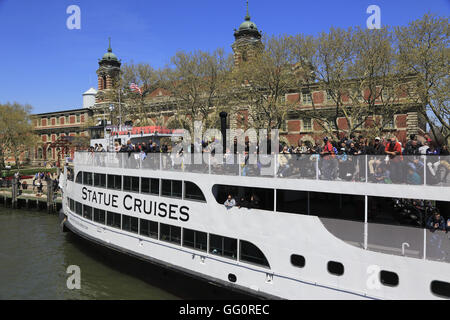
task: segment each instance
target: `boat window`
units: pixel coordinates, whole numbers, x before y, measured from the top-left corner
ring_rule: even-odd
[[[96,222],[103,224],[105,224],[105,215],[106,217],[105,211],[100,209],[94,208],[93,219]]]
[[[365,203],[364,196],[356,195],[350,195],[329,193],[317,192],[309,192],[309,214],[320,217],[358,221],[364,221]]]
[[[160,226],[160,240],[178,244],[181,244],[181,227],[173,226],[161,223]]]
[[[240,241],[240,255],[239,260],[258,265],[270,268],[270,266],[265,256],[260,249],[253,244],[247,241],[241,240]]]
[[[304,256],[300,255],[294,254],[292,255],[291,256],[291,264],[297,267],[302,268],[305,266],[305,260]]]
[[[399,282],[399,278],[397,274],[393,272],[389,271],[382,270],[381,272],[380,270],[380,281],[383,285],[395,287],[396,286],[398,286]]]
[[[122,215],[122,230],[129,231],[129,232],[138,233],[138,218],[124,215]]]
[[[209,237],[209,252],[213,254],[222,256],[226,257],[237,260],[237,239],[230,238],[221,236],[220,235],[210,234]]]
[[[81,171],[80,170],[77,174],[75,182],[81,184],[82,184],[82,182],[83,172]]]
[[[446,201],[426,201],[418,199],[408,199],[384,197],[378,197],[368,196],[368,222],[392,225],[410,226],[411,227],[424,228],[431,211],[434,208],[438,209],[445,221],[450,218],[446,213],[450,211],[450,202]]]
[[[110,189],[121,190],[122,186],[122,176],[118,175],[108,175],[107,179],[107,183],[108,189]]]
[[[304,191],[282,190],[277,190],[276,207],[277,211],[291,213],[301,214],[308,215],[308,192]]]
[[[121,229],[121,215],[113,212],[109,212],[108,210],[107,215],[107,225],[110,226]]]
[[[446,298],[450,298],[450,283],[442,281],[435,280],[431,282],[431,292],[436,295],[442,297]]]
[[[183,228],[183,246],[203,251],[207,251],[207,233],[193,230],[189,229]]]
[[[93,183],[92,173],[88,172],[83,172],[83,184],[86,185],[92,185]]]
[[[104,174],[94,173],[94,187],[99,187],[106,188],[106,174]]]
[[[189,199],[201,201],[205,202],[206,201],[202,191],[201,190],[197,185],[191,182],[187,181],[185,181],[184,183],[185,185],[185,189],[184,187],[185,193],[185,199]]]
[[[242,207],[247,208],[251,208],[274,211],[274,190],[272,189],[249,187],[236,186],[224,185],[214,185],[212,189],[213,194],[216,200],[219,204],[223,204],[227,198],[230,193],[235,200],[236,200],[236,204]]]
[[[344,274],[344,267],[342,263],[334,261],[329,261],[327,265],[328,271],[332,274],[334,275],[341,276]]]
[[[124,191],[128,191],[139,192],[139,177],[137,177],[123,176],[123,189]]]
[[[179,198],[183,197],[182,196],[182,182],[177,180],[168,180],[162,179],[162,195],[165,196]]]
[[[88,219],[91,220],[92,220],[92,207],[85,205],[83,205],[83,217]]]
[[[140,234],[148,237],[158,239],[158,224],[157,222],[140,219]]]
[[[159,195],[159,179],[149,178],[141,178],[141,193]]]
[[[73,183],[74,179],[74,172],[73,168],[67,167],[67,179],[68,181],[72,181]]]
[[[75,201],[73,199],[69,199],[69,206],[71,211],[74,212],[75,212]]]
[[[81,216],[83,211],[82,208],[82,203],[78,202],[76,202],[75,205],[75,213]]]

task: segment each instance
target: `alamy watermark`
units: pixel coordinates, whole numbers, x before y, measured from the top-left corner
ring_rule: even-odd
[[[66,13],[71,15],[66,19],[66,25],[69,30],[80,29],[81,29],[81,10],[79,6],[77,5],[71,5],[67,7],[66,12]]]
[[[75,265],[69,265],[65,273],[70,274],[66,282],[66,285],[69,290],[77,289],[81,289],[81,270],[79,266]]]
[[[367,8],[366,12],[367,14],[371,14],[367,19],[366,24],[368,29],[380,29],[381,27],[381,10],[379,6],[377,5],[371,5]]]
[[[202,135],[203,129],[202,121],[194,121],[194,134],[185,129],[179,129],[183,134],[180,142],[180,137],[172,136],[171,140],[173,144],[171,155],[175,164],[198,164],[209,163],[212,159],[215,164],[235,164],[234,157],[230,156],[234,154],[243,155],[239,159],[239,164],[257,164],[270,165],[273,157],[263,157],[271,154],[278,153],[279,143],[279,131],[276,129],[271,129],[270,138],[267,129],[258,129],[250,128],[245,131],[241,129],[226,129],[226,140],[225,151],[223,144],[223,136],[221,131],[217,129],[207,129]],[[270,152],[268,152],[269,148],[269,139],[270,141]],[[204,142],[209,142],[206,146]]]

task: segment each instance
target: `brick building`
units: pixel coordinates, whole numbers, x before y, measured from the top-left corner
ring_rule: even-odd
[[[35,149],[32,161],[34,165],[44,165],[44,163],[55,162],[59,159],[63,159],[65,155],[73,157],[74,148],[69,149],[67,155],[62,154],[62,149],[49,146],[63,136],[84,136],[89,137],[88,120],[92,115],[92,110],[88,108],[82,108],[80,109],[76,109],[45,113],[35,114],[32,117],[32,121],[35,134],[39,136],[39,142]]]

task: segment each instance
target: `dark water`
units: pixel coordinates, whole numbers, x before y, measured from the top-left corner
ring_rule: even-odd
[[[153,266],[148,263],[93,245],[71,233],[61,233],[57,216],[34,210],[15,210],[0,208],[0,299],[163,299],[243,299],[249,297],[217,287],[202,281],[192,279],[169,270]],[[69,275],[66,271],[69,265],[78,265],[81,271],[81,289],[68,289],[66,283]]]

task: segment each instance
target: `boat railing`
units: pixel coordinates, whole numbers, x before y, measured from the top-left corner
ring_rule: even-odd
[[[299,179],[361,182],[383,184],[397,184],[439,186],[450,186],[450,156],[425,155],[411,156],[397,156],[393,157],[386,155],[377,156],[371,155],[327,155],[323,156],[318,154],[274,154],[262,155],[252,154],[248,155],[236,154],[214,155],[210,153],[187,154],[161,153],[150,153],[146,154],[142,152],[125,153],[97,152],[76,152],[74,161],[75,165],[91,166],[111,168],[172,171],[219,175],[227,175],[284,179]]]

